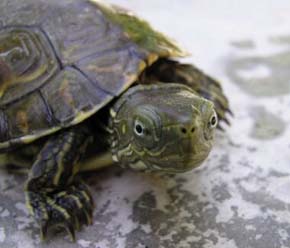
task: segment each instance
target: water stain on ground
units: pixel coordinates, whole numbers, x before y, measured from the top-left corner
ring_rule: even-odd
[[[281,239],[281,234],[277,230],[283,231],[288,234],[290,230],[289,223],[278,220],[270,213],[266,212],[262,215],[247,219],[242,216],[239,206],[232,205],[231,209],[233,214],[229,221],[225,222],[216,222],[219,212],[223,208],[223,204],[213,204],[209,202],[200,200],[199,197],[187,191],[182,189],[182,186],[178,185],[168,191],[171,201],[166,207],[166,211],[156,208],[158,200],[152,192],[145,193],[135,202],[132,217],[134,221],[138,223],[137,228],[127,235],[126,247],[135,247],[150,248],[164,247],[173,248],[179,248],[190,247],[194,248],[207,247],[209,243],[213,247],[222,247],[219,245],[223,243],[230,244],[232,240],[232,247],[242,248],[251,247],[282,247],[290,243],[290,238]],[[263,194],[259,190],[250,194],[251,198],[243,199],[247,202],[257,198],[256,203],[262,206],[267,203],[269,206],[269,210],[274,211],[282,207],[279,205],[272,205],[265,202],[268,198],[268,195]],[[283,210],[287,209],[289,205],[283,203]],[[148,226],[146,231],[141,227]],[[239,186],[243,179],[237,183]]]
[[[270,97],[288,94],[290,93],[290,49],[271,55],[255,55],[255,46],[253,42],[247,41],[231,42],[232,46],[242,51],[249,48],[253,49],[253,55],[251,56],[247,55],[242,57],[236,57],[232,56],[228,62],[226,71],[232,82],[236,83],[242,89],[249,94],[254,96],[261,97],[265,96]],[[270,37],[269,42],[276,46],[278,45],[284,47],[288,44],[290,48],[290,37],[286,36],[280,37]]]
[[[281,119],[276,115],[267,111],[264,106],[251,106],[249,110],[251,118],[252,117],[254,121],[254,122],[250,135],[252,138],[260,140],[266,140],[273,139],[280,136],[284,133],[286,126],[286,125],[282,119]]]
[[[278,36],[270,37],[270,39],[269,39],[271,43],[281,45],[285,44],[286,45],[290,47],[290,35],[283,35],[285,36],[281,35],[283,36]]]

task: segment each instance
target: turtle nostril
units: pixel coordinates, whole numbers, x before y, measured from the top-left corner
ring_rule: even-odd
[[[185,134],[187,133],[187,131],[185,127],[182,127],[181,130],[182,133]]]
[[[192,127],[190,130],[188,127],[188,129],[185,127],[181,127],[180,130],[183,134],[187,134],[188,132],[193,133],[196,131],[196,127]]]

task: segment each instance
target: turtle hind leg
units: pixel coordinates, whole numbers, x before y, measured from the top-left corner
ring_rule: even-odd
[[[143,83],[155,81],[181,83],[187,85],[199,94],[205,98],[213,102],[215,106],[216,111],[218,115],[219,119],[225,122],[229,125],[230,123],[226,115],[228,114],[233,115],[230,109],[228,100],[224,94],[222,89],[220,83],[214,79],[208,76],[194,66],[190,64],[182,64],[172,60],[165,59],[161,59],[147,69],[142,77]]]
[[[61,226],[65,228],[70,235],[72,240],[75,240],[75,230],[78,230],[83,223],[88,225],[92,223],[93,204],[93,200],[87,186],[75,176],[79,169],[77,165],[81,155],[83,154],[89,139],[89,135],[86,128],[80,126],[66,130],[52,137],[48,140],[40,151],[37,158],[32,167],[25,188],[26,203],[31,213],[36,221],[40,226],[41,238],[45,239],[49,228],[56,226]]]

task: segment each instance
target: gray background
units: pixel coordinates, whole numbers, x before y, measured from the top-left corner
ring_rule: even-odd
[[[193,63],[221,81],[230,101],[235,116],[232,120],[232,125],[226,132],[217,134],[215,147],[202,167],[192,172],[171,177],[124,171],[118,168],[110,168],[91,175],[88,180],[93,191],[96,207],[94,218],[94,225],[83,229],[77,235],[78,241],[73,245],[65,234],[57,234],[44,244],[40,242],[36,226],[28,214],[24,204],[23,185],[26,176],[14,175],[1,170],[0,179],[0,247],[11,247],[32,248],[36,247],[131,248],[155,248],[159,247],[178,248],[194,247],[199,248],[290,248],[290,142],[289,137],[290,107],[290,2],[286,0],[245,0],[241,1],[227,0],[148,0],[144,1],[110,0],[133,10],[151,22],[156,27],[175,39],[192,53],[192,56],[184,61]]]

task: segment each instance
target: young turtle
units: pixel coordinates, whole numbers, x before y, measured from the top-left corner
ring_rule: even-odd
[[[93,201],[88,188],[82,181],[76,178],[76,174],[82,170],[93,169],[107,164],[105,152],[109,152],[113,160],[124,167],[146,171],[183,172],[199,166],[208,155],[212,147],[213,135],[219,119],[227,122],[225,115],[229,110],[228,102],[218,82],[207,76],[193,66],[179,63],[170,59],[174,57],[182,57],[187,54],[164,35],[152,29],[149,24],[120,8],[106,5],[98,1],[78,0],[1,0],[0,5],[0,152],[3,158],[14,158],[10,161],[6,161],[10,166],[24,164],[24,158],[29,153],[35,155],[25,187],[25,195],[28,208],[40,227],[42,239],[46,236],[48,228],[57,225],[63,226],[75,240],[75,229],[79,229],[80,225],[92,223]],[[81,158],[87,159],[93,157],[95,163],[80,163]]]

